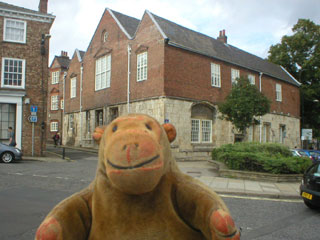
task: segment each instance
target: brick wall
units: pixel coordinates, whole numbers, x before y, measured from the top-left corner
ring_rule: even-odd
[[[41,129],[41,123],[47,121],[47,99],[46,95],[47,93],[48,65],[48,39],[45,43],[45,55],[41,55],[41,42],[42,34],[48,34],[51,27],[49,23],[45,23],[33,21],[27,21],[27,33],[26,44],[3,42],[3,34],[4,18],[0,16],[0,38],[1,44],[0,59],[1,57],[0,66],[0,71],[1,71],[2,57],[25,59],[26,68],[25,69],[25,89],[26,95],[23,99],[22,142],[22,150],[24,155],[31,155],[32,149],[32,124],[27,120],[30,115],[30,105],[34,105],[38,106],[38,121],[35,125],[35,142],[34,155],[40,155],[45,146],[46,131]],[[30,104],[23,104],[26,98],[30,98]]]

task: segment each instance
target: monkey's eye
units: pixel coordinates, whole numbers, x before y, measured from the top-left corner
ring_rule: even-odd
[[[117,130],[117,125],[115,125],[112,129],[113,132],[116,132]]]
[[[152,130],[151,126],[149,124],[145,124],[145,125],[148,130]]]

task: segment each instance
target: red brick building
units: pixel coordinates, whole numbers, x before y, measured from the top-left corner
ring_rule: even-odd
[[[70,59],[67,52],[61,51],[61,56],[55,56],[49,68],[48,94],[48,105],[47,103],[48,115],[47,140],[52,141],[54,140],[52,138],[55,133],[59,132],[61,136],[62,128],[63,117],[64,101],[64,84],[65,76],[69,67]]]
[[[177,156],[186,159],[206,157],[214,147],[233,142],[240,138],[231,123],[220,120],[217,103],[224,101],[237,77],[248,76],[251,82],[272,101],[271,113],[262,117],[261,124],[250,128],[245,140],[267,142],[280,142],[292,147],[299,145],[300,130],[300,101],[299,88],[300,84],[281,67],[228,44],[224,29],[216,39],[191,30],[146,11],[141,20],[136,19],[106,8],[83,58],[81,79],[77,79],[76,96],[72,98],[68,95],[70,91],[72,75],[75,70],[69,72],[66,80],[65,111],[65,134],[64,143],[79,145],[91,145],[90,136],[95,126],[108,123],[117,116],[131,112],[145,113],[153,116],[161,122],[172,122],[177,128],[178,136],[173,145]]]
[[[18,149],[22,149],[24,155],[41,155],[45,147],[45,136],[46,118],[48,66],[48,62],[50,30],[55,18],[53,15],[47,13],[48,0],[39,0],[39,11],[31,10],[1,2],[0,3],[0,84],[0,112],[1,116],[0,125],[0,141],[5,143],[9,140],[7,130],[10,125],[14,130]],[[34,116],[30,120],[31,111],[33,111]]]

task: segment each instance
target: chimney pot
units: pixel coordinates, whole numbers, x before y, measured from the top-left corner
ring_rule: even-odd
[[[227,44],[227,36],[225,34],[225,29],[223,29],[223,30],[219,32],[219,37],[216,39],[222,42],[223,43]]]

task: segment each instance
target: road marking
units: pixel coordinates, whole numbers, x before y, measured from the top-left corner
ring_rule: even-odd
[[[19,173],[14,173],[13,174],[19,175],[23,175],[25,174]]]
[[[270,201],[281,202],[287,202],[298,203],[302,203],[303,201],[304,200],[292,199],[278,199],[262,197],[258,197],[244,196],[228,195],[223,194],[219,194],[219,196],[226,198],[236,198],[241,199],[258,200]]]
[[[43,178],[49,177],[44,175],[39,175],[33,174],[34,177],[45,177]]]

